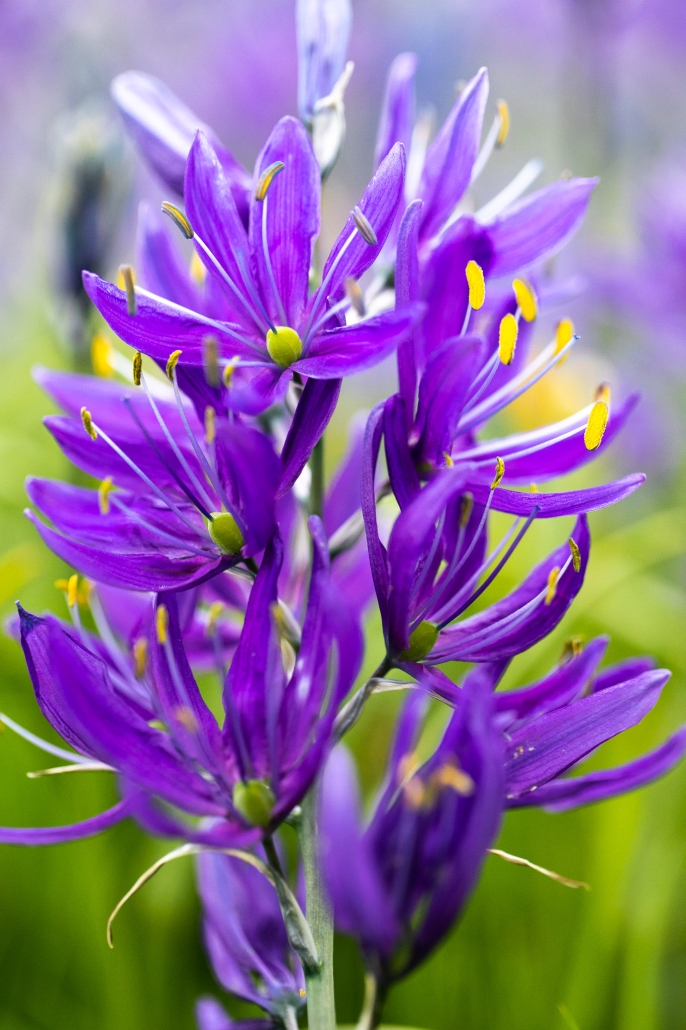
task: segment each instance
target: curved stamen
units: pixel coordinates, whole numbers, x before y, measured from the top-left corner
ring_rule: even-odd
[[[111,495],[111,502],[122,514],[157,536],[165,539],[182,551],[189,551],[205,559],[218,557],[217,550],[203,549],[174,534],[154,525],[133,509],[129,508],[118,495]],[[206,539],[204,534],[197,528],[196,533],[202,540]]]
[[[18,735],[43,751],[70,762],[81,764],[91,764],[93,759],[72,751],[68,751],[50,743],[39,737],[16,722],[4,713],[0,712],[0,723],[6,726]]]
[[[244,294],[238,287],[204,241],[195,233],[195,239],[224,282],[239,301],[256,324],[258,330],[262,335],[271,325],[271,321],[259,298],[254,290],[250,289],[245,281],[243,269],[239,262],[239,267],[246,288],[255,307],[250,304]]]
[[[227,323],[217,320],[162,297],[147,290],[142,287],[136,286],[136,293],[161,304],[165,308],[202,323],[219,332],[234,339],[255,352],[263,354],[262,348],[254,341],[231,328]]]
[[[285,310],[277,286],[274,274],[269,250],[267,230],[268,195],[265,194],[262,204],[261,235],[263,254],[265,264],[273,296],[277,309],[279,319],[282,325],[287,325],[288,321]],[[276,328],[270,324],[270,328],[273,332]]]
[[[348,297],[335,304],[331,308],[327,309],[310,330],[309,333],[309,338],[315,336],[322,328],[330,318],[342,311],[346,311],[350,309],[352,305]]]
[[[326,303],[326,291],[336,269],[342,258],[349,247],[358,234],[357,228],[355,228],[341,247],[328,272],[324,280],[315,293],[313,300],[313,304],[308,321],[304,336],[304,348],[313,334],[312,327],[315,319],[318,315],[322,302]]]

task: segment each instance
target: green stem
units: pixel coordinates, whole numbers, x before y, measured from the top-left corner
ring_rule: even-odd
[[[323,511],[324,479],[324,437],[322,436],[315,446],[310,459],[311,478],[310,495],[310,513],[322,517]]]
[[[306,887],[306,915],[316,946],[320,961],[320,970],[313,974],[306,974],[308,1025],[311,1030],[336,1030],[333,967],[333,922],[332,913],[324,892],[319,861],[317,819],[317,785],[315,784],[302,802],[302,819],[299,833]]]

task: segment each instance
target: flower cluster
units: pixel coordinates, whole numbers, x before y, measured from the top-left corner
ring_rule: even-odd
[[[566,777],[596,746],[638,722],[654,706],[669,675],[645,658],[598,670],[607,640],[572,647],[544,680],[513,692],[496,689],[509,662],[555,629],[582,587],[590,556],[589,512],[621,500],[642,484],[641,474],[582,490],[543,492],[532,486],[571,472],[605,449],[629,416],[635,397],[613,406],[605,383],[587,407],[563,421],[506,437],[481,436],[488,422],[563,360],[578,338],[565,318],[546,348],[533,352],[537,312],[555,295],[543,266],[579,226],[596,182],[572,177],[526,194],[538,170],[532,162],[490,202],[474,212],[469,190],[509,130],[509,113],[501,101],[482,142],[489,81],[484,68],[465,85],[432,143],[414,116],[415,56],[403,53],[390,68],[371,181],[323,260],[318,250],[321,189],[343,142],[348,4],[339,0],[299,0],[300,120],[286,116],[274,128],[250,173],[164,85],[137,72],[117,77],[112,91],[138,149],[174,196],[161,207],[169,221],[142,207],[136,266],[121,266],[118,286],[85,269],[84,288],[111,331],[134,350],[130,361],[98,335],[97,366],[119,374],[119,380],[39,369],[36,378],[64,413],[45,422],[67,457],[101,484],[97,489],[43,479],[29,479],[30,519],[49,547],[76,571],[63,583],[72,623],[20,610],[12,628],[22,645],[40,710],[69,746],[56,748],[3,716],[7,725],[78,769],[116,772],[122,801],[109,810],[74,826],[0,830],[0,842],[36,844],[85,838],[131,816],[147,831],[181,843],[138,882],[175,856],[196,854],[206,943],[218,980],[227,990],[262,1007],[268,1024],[294,1028],[306,996],[312,1028],[333,1026],[330,906],[338,928],[358,938],[370,977],[364,1025],[376,1026],[387,989],[429,955],[462,912],[507,809],[535,804],[559,811],[634,789],[667,771],[686,751],[686,730],[626,767]],[[407,688],[382,789],[366,827],[361,825],[353,764],[341,741],[376,688]],[[324,490],[324,437],[344,379],[396,352],[399,390],[351,426],[346,455]],[[575,515],[574,527],[510,594],[473,611],[535,520]],[[357,683],[363,659],[362,619],[373,601],[380,612],[386,655],[371,679]],[[452,709],[442,741],[427,759],[416,748],[430,697]],[[286,821],[299,831],[302,879],[289,867],[278,831]],[[204,1030],[232,1025],[215,1000],[202,999],[197,1014]],[[208,704],[194,676],[214,671],[221,689],[221,713]],[[513,516],[505,535],[489,545],[491,512]],[[455,659],[473,665],[461,683],[455,683],[440,666]]]

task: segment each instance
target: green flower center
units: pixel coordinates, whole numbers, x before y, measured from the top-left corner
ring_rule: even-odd
[[[212,521],[208,523],[208,530],[211,538],[224,554],[235,555],[241,550],[245,542],[241,531],[232,515],[226,512],[213,512]]]
[[[270,329],[267,333],[266,340],[267,349],[271,357],[277,365],[286,368],[301,357],[303,347],[302,342],[297,332],[288,326],[276,326],[274,331]]]
[[[429,621],[422,621],[414,630],[411,634],[409,640],[409,647],[400,654],[400,658],[406,661],[418,661],[426,656],[432,649],[438,639],[439,631],[437,626],[433,623]]]
[[[233,788],[233,805],[239,813],[250,825],[264,828],[268,826],[270,821],[275,802],[274,794],[267,784],[259,780],[249,780],[246,782],[238,781]]]

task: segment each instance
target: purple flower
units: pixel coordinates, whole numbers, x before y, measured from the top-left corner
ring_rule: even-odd
[[[196,862],[199,892],[203,908],[203,934],[206,948],[217,979],[227,991],[264,1009],[273,1019],[267,1025],[285,1022],[288,1027],[295,1024],[295,1013],[304,1005],[305,980],[301,966],[289,943],[275,889],[260,871],[240,860],[216,853],[206,852],[198,856]],[[201,1030],[212,1025],[209,1015],[223,1011],[213,999],[203,999],[199,1002],[198,1020]]]
[[[271,540],[249,597],[243,629],[224,686],[225,723],[221,729],[200,694],[184,650],[176,595],[158,595],[155,613],[157,635],[149,642],[150,658],[143,685],[101,654],[104,645],[67,629],[53,616],[37,617],[21,610],[21,640],[38,702],[44,715],[75,751],[58,753],[63,757],[119,772],[125,801],[111,811],[84,824],[52,830],[1,830],[1,841],[39,844],[48,839],[73,839],[91,832],[131,813],[151,832],[216,846],[250,842],[276,827],[306,793],[327,753],[336,709],[355,679],[361,659],[361,633],[331,581],[327,547],[320,521],[311,519],[314,560],[306,613],[298,653],[282,646],[273,615],[283,548],[277,535]],[[206,821],[196,826],[181,822],[167,807]]]
[[[421,692],[409,697],[398,724],[384,785],[368,825],[362,828],[352,760],[341,746],[333,752],[324,772],[321,807],[323,870],[338,929],[359,939],[369,969],[375,975],[381,999],[390,983],[408,974],[437,944],[460,913],[477,880],[487,850],[498,833],[503,805],[504,785],[501,739],[492,716],[491,684],[475,675],[471,679],[435,753],[423,765],[414,750],[423,720],[425,696]]]
[[[350,0],[296,0],[296,22],[298,42],[298,110],[303,123],[310,123],[317,110],[317,103],[329,96],[343,73],[352,19],[352,9]]]

